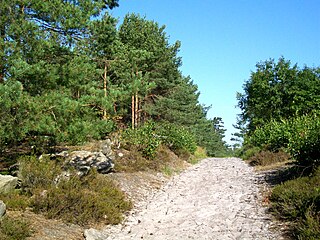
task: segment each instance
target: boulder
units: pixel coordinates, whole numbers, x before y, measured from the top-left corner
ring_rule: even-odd
[[[5,215],[6,211],[6,206],[4,202],[0,200],[0,219]]]
[[[71,166],[78,170],[80,173],[80,175],[86,175],[89,171],[91,168],[95,168],[100,173],[105,174],[110,172],[114,170],[114,166],[113,162],[111,158],[106,156],[101,152],[79,151],[75,151],[68,154],[67,159],[67,165]],[[60,156],[64,155],[65,157],[65,153],[59,154]]]
[[[18,183],[18,178],[10,175],[0,175],[0,193],[7,193],[15,189]]]

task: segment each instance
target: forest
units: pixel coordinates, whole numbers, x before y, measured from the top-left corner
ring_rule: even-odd
[[[272,211],[283,220],[292,222],[293,239],[320,239],[320,173],[319,169],[320,145],[320,94],[320,67],[305,67],[301,68],[282,57],[275,61],[274,59],[258,62],[256,66],[256,71],[252,72],[250,78],[243,84],[243,92],[238,94],[238,106],[242,111],[238,118],[237,127],[239,131],[237,135],[245,139],[240,153],[241,157],[248,160],[253,165],[270,165],[280,162],[290,166],[284,171],[279,174],[281,181],[272,191],[270,198]]]
[[[136,14],[127,14],[122,23],[109,14],[108,10],[120,6],[117,0],[44,1],[36,0],[2,1],[0,8],[0,117],[0,148],[3,153],[22,146],[27,153],[39,154],[52,151],[52,146],[63,145],[77,145],[93,140],[105,139],[115,133],[123,132],[127,129],[135,129],[152,124],[152,134],[172,128],[177,135],[174,141],[188,141],[188,144],[205,148],[208,156],[216,156],[225,154],[227,147],[223,139],[224,135],[223,122],[219,116],[208,120],[206,112],[211,108],[199,102],[199,92],[197,86],[189,76],[183,76],[179,69],[182,63],[179,53],[180,41],[170,43],[165,27]],[[194,153],[195,146],[186,150]]]

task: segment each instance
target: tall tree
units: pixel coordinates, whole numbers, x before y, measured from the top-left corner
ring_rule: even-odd
[[[2,61],[0,65],[1,81],[6,78],[12,77],[22,82],[25,88],[33,94],[39,94],[42,88],[55,88],[59,77],[59,67],[68,61],[69,56],[78,41],[84,38],[88,35],[88,27],[92,17],[97,17],[105,9],[117,6],[117,0],[111,1],[98,0],[98,1],[87,0],[69,1],[55,0],[51,1],[31,0],[14,0],[12,1],[3,1],[0,8],[1,16],[0,18],[1,50],[0,56]],[[39,79],[40,74],[45,79]]]
[[[118,53],[118,64],[115,70],[118,74],[118,84],[122,85],[126,82],[131,82],[128,86],[132,86],[128,90],[131,94],[131,114],[132,124],[136,123],[135,118],[139,123],[139,119],[146,118],[148,114],[146,106],[150,104],[153,105],[156,97],[163,94],[175,85],[178,80],[179,76],[178,66],[180,65],[180,59],[176,56],[179,46],[179,42],[171,46],[168,42],[167,37],[164,31],[165,27],[159,27],[156,22],[147,20],[135,14],[128,14],[121,25],[119,31],[119,39],[122,45],[121,49]]]
[[[243,85],[244,93],[238,93],[238,105],[242,111],[239,121],[243,126],[247,124],[248,134],[252,133],[257,127],[262,126],[272,119],[279,120],[297,115],[301,115],[320,108],[320,94],[319,96],[320,86],[319,69],[311,69],[306,67],[302,70],[297,67],[297,65],[291,66],[291,62],[281,58],[277,62],[270,60],[256,64],[257,70],[251,73],[251,78]]]

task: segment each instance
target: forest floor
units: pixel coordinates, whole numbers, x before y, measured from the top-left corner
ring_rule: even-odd
[[[154,175],[145,181],[136,175],[132,176],[131,183],[135,182],[134,187],[129,187],[128,181],[118,181],[125,192],[126,191],[136,204],[134,208],[128,215],[123,224],[105,227],[99,230],[93,228],[85,230],[86,240],[137,239],[154,239],[158,240],[191,239],[237,239],[242,240],[257,239],[261,240],[268,239],[287,239],[284,235],[286,226],[275,220],[267,211],[269,187],[264,180],[269,171],[263,172],[257,172],[242,160],[237,158],[207,158],[195,165],[189,167],[180,174],[175,176],[169,180],[158,175]],[[137,185],[141,192],[137,194]]]

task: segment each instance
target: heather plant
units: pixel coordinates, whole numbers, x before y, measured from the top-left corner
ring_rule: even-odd
[[[106,176],[98,174],[94,169],[87,176],[81,177],[73,170],[69,168],[69,176],[64,178],[59,177],[62,173],[62,166],[60,162],[56,160],[51,160],[45,157],[39,160],[37,157],[28,157],[20,158],[20,167],[19,176],[21,180],[21,190],[6,194],[2,196],[3,201],[7,204],[9,209],[14,210],[23,210],[27,207],[31,208],[35,213],[40,213],[49,218],[61,219],[67,222],[83,225],[88,225],[98,222],[102,222],[108,224],[118,224],[123,218],[123,213],[127,211],[131,208],[131,202],[126,200],[124,193]]]
[[[320,223],[319,219],[320,207],[320,168],[310,176],[297,178],[297,179],[290,180],[282,184],[275,187],[272,192],[270,199],[272,203],[272,210],[281,218],[293,221],[294,223],[294,231],[297,239],[320,239]]]
[[[24,240],[31,236],[32,232],[30,227],[28,223],[26,221],[6,216],[0,220],[0,239],[3,240]]]

